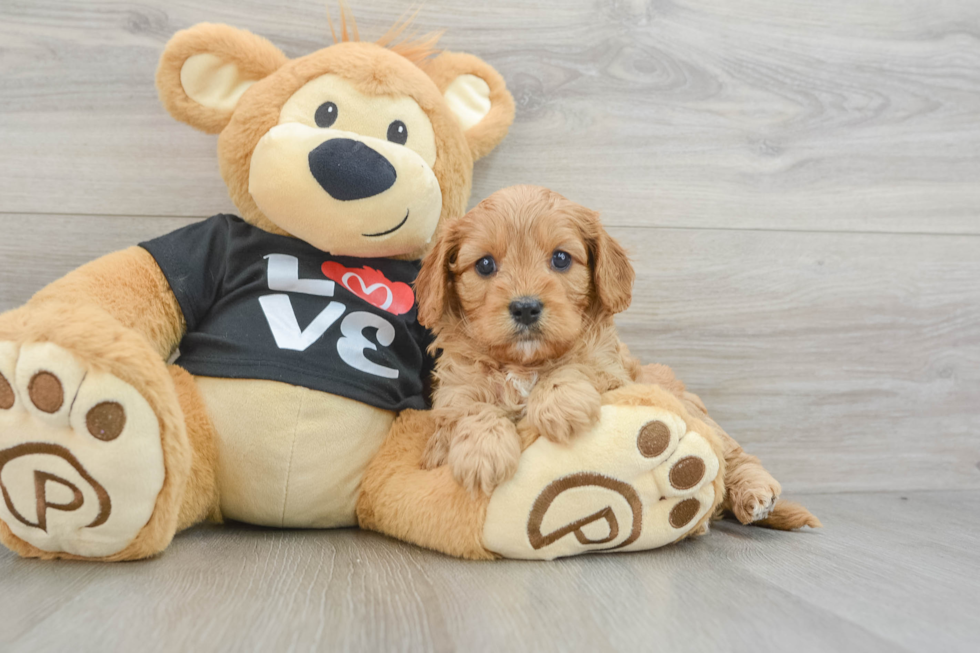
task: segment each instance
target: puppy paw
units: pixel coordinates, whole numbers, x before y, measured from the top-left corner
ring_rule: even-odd
[[[778,482],[762,470],[763,473],[755,477],[741,479],[728,484],[728,500],[731,505],[731,511],[742,524],[748,524],[766,519],[772,512],[781,493],[781,487]]]
[[[513,424],[504,418],[477,415],[464,417],[454,425],[452,439],[449,446],[447,460],[455,480],[472,493],[481,492],[489,495],[495,487],[513,476],[516,471],[521,453],[520,439]]]
[[[526,416],[521,427],[531,433],[539,434],[558,444],[566,444],[578,435],[589,430],[598,422],[601,412],[601,397],[595,387],[584,381],[563,383],[547,382],[536,388],[529,399]]]

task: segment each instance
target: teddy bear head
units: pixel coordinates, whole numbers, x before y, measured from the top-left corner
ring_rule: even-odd
[[[249,32],[219,24],[200,24],[176,34],[167,44],[157,72],[157,85],[163,104],[173,117],[207,133],[218,133],[219,169],[244,220],[269,232],[293,236],[331,254],[361,257],[417,258],[424,254],[440,221],[464,213],[469,196],[474,161],[491,151],[503,139],[514,117],[514,103],[499,73],[474,55],[434,51],[437,36],[395,43],[405,24],[397,25],[377,43],[358,41],[356,25],[352,35],[344,24],[339,42],[311,54],[291,60],[268,41]]]

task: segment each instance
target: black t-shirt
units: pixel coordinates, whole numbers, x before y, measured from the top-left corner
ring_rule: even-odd
[[[271,234],[230,215],[219,215],[141,244],[156,260],[173,290],[187,323],[187,332],[180,345],[179,364],[193,374],[204,376],[274,380],[339,395],[385,409],[426,408],[425,383],[433,364],[426,351],[432,335],[418,323],[412,284],[420,268],[420,262],[331,256],[296,238]]]

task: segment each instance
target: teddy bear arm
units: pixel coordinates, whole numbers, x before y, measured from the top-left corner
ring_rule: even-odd
[[[491,559],[496,557],[483,546],[483,530],[489,497],[482,493],[469,493],[455,481],[448,466],[444,465],[430,470],[422,469],[422,455],[427,441],[436,429],[436,421],[431,411],[406,410],[400,414],[379,451],[365,470],[357,506],[358,521],[361,527],[455,556],[470,559]]]
[[[45,287],[33,297],[28,306],[56,303],[70,307],[94,306],[103,310],[118,321],[123,327],[136,331],[146,339],[161,358],[166,359],[175,349],[186,330],[185,318],[165,276],[150,253],[141,247],[134,247],[111,253],[80,267]]]

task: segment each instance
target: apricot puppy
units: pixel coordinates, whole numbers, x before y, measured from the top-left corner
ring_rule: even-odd
[[[448,463],[456,480],[468,489],[488,493],[515,473],[522,449],[540,435],[563,444],[599,421],[600,394],[637,379],[641,368],[618,338],[612,317],[630,305],[634,271],[623,248],[603,229],[597,213],[544,188],[524,185],[496,191],[463,217],[445,224],[430,255],[425,260],[416,283],[420,321],[437,335],[431,348],[442,351],[436,367],[433,405],[438,429],[428,443],[422,464],[430,468]]]

